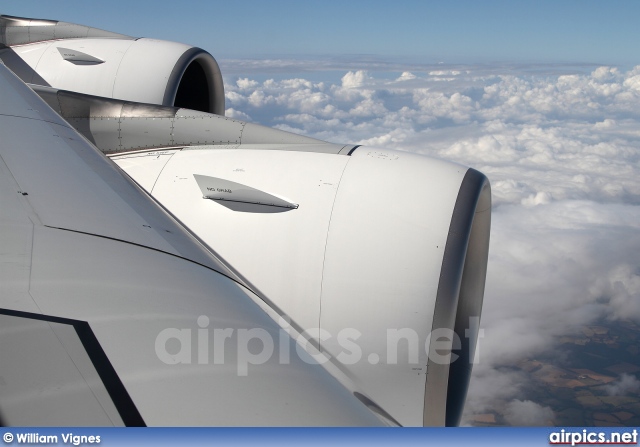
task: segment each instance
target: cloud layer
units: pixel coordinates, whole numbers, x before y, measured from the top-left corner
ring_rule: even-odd
[[[604,387],[605,391],[611,396],[624,396],[630,393],[636,392],[640,390],[640,381],[633,376],[628,374],[622,374],[619,381],[609,384]]]
[[[521,398],[521,375],[501,367],[555,349],[559,337],[577,332],[581,326],[600,320],[630,319],[640,323],[640,97],[640,66],[625,71],[614,67],[555,72],[552,67],[491,68],[442,66],[411,70],[383,71],[346,70],[334,80],[320,81],[296,77],[260,80],[245,78],[226,79],[228,115],[338,143],[364,144],[420,153],[459,162],[484,172],[492,182],[494,204],[490,254],[483,320],[485,336],[480,347],[480,362],[475,368],[466,411],[468,415],[498,408],[507,409],[511,418],[506,421],[516,425],[541,424],[553,419],[552,410]],[[636,384],[633,375],[612,386],[612,393]]]

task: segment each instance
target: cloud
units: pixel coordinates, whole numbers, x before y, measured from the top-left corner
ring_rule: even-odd
[[[529,400],[522,401],[520,400],[513,400],[507,405],[505,413],[505,419],[510,425],[517,426],[544,426],[549,425],[554,416],[553,411],[548,407],[543,407]]]
[[[406,71],[402,73],[396,80],[398,82],[406,81],[416,79],[416,75],[408,71]]]
[[[251,117],[245,113],[241,111],[237,110],[233,108],[229,108],[225,110],[225,116],[236,119],[244,121],[251,121]]]
[[[619,380],[615,382],[605,385],[604,388],[608,395],[613,396],[625,396],[631,393],[637,393],[640,389],[640,381],[633,376],[628,374],[622,374]]]
[[[236,81],[236,83],[237,87],[241,90],[250,90],[258,86],[259,85],[257,81],[248,79],[249,78],[241,78]]]
[[[393,64],[366,65],[360,70],[349,64],[337,74],[335,61],[319,66],[328,72],[321,76],[275,76],[262,82],[243,78],[227,82],[227,100],[234,113],[250,115],[263,124],[338,143],[364,144],[424,154],[469,165],[485,173],[491,181],[493,194],[492,232],[482,324],[486,334],[480,345],[480,363],[475,366],[466,407],[467,416],[486,411],[501,411],[512,425],[544,424],[554,417],[550,409],[526,399],[521,385],[524,379],[512,366],[541,354],[555,352],[559,338],[595,321],[626,319],[640,322],[640,85],[640,66],[624,71],[616,67],[518,66],[408,66],[393,68]],[[629,376],[610,386],[612,390],[629,389],[635,379]],[[300,69],[310,70],[314,62],[298,62]],[[275,62],[264,62],[273,69]]]
[[[342,78],[342,87],[348,89],[352,88],[356,88],[364,86],[370,79],[367,72],[363,70],[359,70],[355,72],[349,72],[345,74]]]

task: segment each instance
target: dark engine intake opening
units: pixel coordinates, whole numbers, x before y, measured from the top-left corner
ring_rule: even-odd
[[[491,194],[489,181],[482,173],[470,168],[464,176],[454,208],[444,254],[433,319],[432,331],[443,329],[447,331],[454,330],[456,337],[452,337],[449,354],[453,355],[445,360],[431,354],[443,355],[430,343],[425,398],[424,426],[458,426],[461,419],[470,379],[476,348],[484,293],[490,233]]]
[[[224,115],[225,108],[224,85],[218,64],[208,52],[198,48],[191,48],[182,55],[177,62],[169,78],[162,105],[172,106],[221,115]]]
[[[470,229],[460,287],[454,330],[461,342],[460,349],[452,349],[452,353],[458,356],[457,360],[450,363],[446,405],[446,426],[458,426],[461,420],[468,389],[478,341],[480,317],[482,308],[485,285],[490,232],[491,210],[491,193],[489,181],[482,174],[470,169],[470,183],[475,185],[467,191],[471,203],[475,201],[474,212]]]
[[[174,106],[177,107],[191,109],[206,112],[211,112],[210,92],[206,74],[200,63],[196,60],[189,65],[183,75],[177,90]]]

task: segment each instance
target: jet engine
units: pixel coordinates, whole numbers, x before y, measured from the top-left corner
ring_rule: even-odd
[[[26,83],[49,86],[102,97],[180,107],[224,115],[224,87],[218,64],[210,54],[202,49],[179,43],[143,38],[139,39],[94,28],[58,21],[28,19],[0,15],[0,58]]]

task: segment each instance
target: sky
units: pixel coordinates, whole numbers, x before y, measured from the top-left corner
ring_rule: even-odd
[[[485,330],[468,397],[465,417],[493,410],[506,412],[515,425],[535,425],[554,420],[553,410],[523,397],[523,377],[505,368],[524,359],[556,352],[560,339],[598,321],[640,320],[640,55],[638,51],[640,1],[559,1],[347,2],[188,2],[180,2],[181,10],[166,2],[21,2],[2,2],[3,13],[76,22],[130,35],[152,37],[195,44],[211,52],[219,61],[225,81],[227,115],[338,143],[362,144],[425,154],[474,167],[489,176],[493,191],[492,232],[482,325]],[[640,383],[634,375],[623,375],[610,385],[611,393],[638,392]]]
[[[604,64],[623,64],[636,63],[640,33],[636,20],[640,15],[640,3],[633,0],[610,2],[590,0],[546,0],[526,1],[492,0],[479,1],[469,0],[438,1],[420,0],[397,1],[365,0],[340,1],[336,0],[308,1],[281,0],[207,1],[111,1],[107,2],[10,0],[0,2],[2,14],[52,19],[94,26],[138,37],[153,37],[192,44],[207,49],[217,57],[310,56],[368,55],[416,60],[422,62],[480,62],[503,61],[538,62],[580,62]]]

